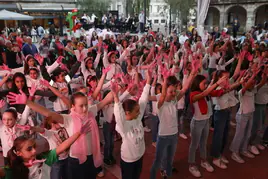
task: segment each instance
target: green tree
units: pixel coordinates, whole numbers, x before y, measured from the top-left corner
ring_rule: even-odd
[[[131,15],[138,14],[142,11],[140,10],[144,10],[144,2],[146,2],[146,9],[147,15],[149,14],[149,10],[150,0],[126,0],[127,12],[127,13]]]
[[[101,18],[104,13],[106,13],[110,5],[111,1],[112,0],[77,0],[77,7],[79,7],[80,13],[94,13],[97,17]]]
[[[170,4],[172,14],[175,14],[176,16],[180,16],[180,18],[182,22],[182,24],[186,24],[187,22],[187,17],[189,13],[188,13],[190,8],[192,8],[195,4],[195,0],[165,0],[165,1],[169,6]]]

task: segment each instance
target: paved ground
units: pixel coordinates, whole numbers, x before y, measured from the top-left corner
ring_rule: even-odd
[[[235,162],[231,158],[231,153],[228,148],[224,151],[226,156],[230,162],[227,169],[223,170],[215,167],[215,171],[213,173],[209,173],[201,169],[202,174],[204,179],[241,179],[239,178],[248,179],[268,179],[268,149],[262,151],[260,155],[255,157],[254,159],[246,159],[246,164],[239,164]],[[189,173],[187,159],[188,161],[188,151],[191,140],[189,136],[187,140],[179,138],[176,154],[174,161],[174,166],[179,172],[175,174],[170,178],[177,179],[192,179],[196,178]],[[145,136],[146,145],[146,149],[143,161],[143,168],[142,172],[141,179],[149,179],[150,175],[149,174],[153,161],[155,157],[155,148],[151,144],[151,133],[146,133]],[[103,179],[115,179],[120,178],[120,170],[119,165],[120,159],[120,149],[121,141],[115,142],[114,154],[117,160],[117,165],[111,168],[105,168],[106,175]],[[235,127],[230,130],[229,144],[233,138],[235,131]],[[209,151],[212,139],[213,132],[210,132],[208,144],[208,151]],[[200,163],[199,153],[197,150],[197,162]],[[159,171],[157,178],[161,178]],[[211,158],[208,159],[211,161]],[[189,125],[187,128],[189,129]]]
[[[215,167],[215,171],[212,173],[205,172],[202,168],[201,170],[204,179],[241,179],[239,178],[248,179],[268,179],[268,149],[261,152],[261,154],[254,159],[246,159],[246,164],[238,164],[230,159],[230,151],[227,149],[225,153],[230,162],[226,170],[219,169]],[[190,138],[189,135],[187,140],[179,138],[176,154],[174,162],[174,166],[179,172],[174,174],[171,178],[176,179],[194,179],[188,170],[187,158],[188,156],[188,150],[190,143]],[[146,133],[145,136],[146,145],[146,149],[143,162],[143,169],[141,179],[149,179],[149,174],[151,166],[155,156],[155,148],[151,144],[151,133]],[[117,164],[112,167],[105,167],[105,177],[102,179],[121,179],[120,172],[119,161],[120,163],[120,149],[121,141],[117,141],[115,144],[114,155],[117,160]],[[230,133],[229,142],[232,140],[235,130],[236,129],[232,128]],[[208,144],[209,144],[208,149],[210,148],[212,136],[213,132],[210,132]],[[0,154],[0,166],[3,166],[3,158]],[[197,152],[197,162],[200,163],[199,152]],[[158,179],[161,179],[160,173],[158,173]]]

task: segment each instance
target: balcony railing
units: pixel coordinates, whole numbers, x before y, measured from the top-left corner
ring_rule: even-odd
[[[78,1],[76,0],[3,0],[0,2],[11,2],[22,3],[26,2],[24,3],[32,3],[30,2],[35,3],[74,3]]]
[[[256,3],[267,2],[267,0],[211,0],[211,4],[237,4],[252,3]]]

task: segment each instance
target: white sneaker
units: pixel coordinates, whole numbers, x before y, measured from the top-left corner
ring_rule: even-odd
[[[101,171],[96,175],[101,178],[104,177],[104,171],[103,170]]]
[[[193,176],[198,178],[201,177],[201,174],[199,170],[196,166],[190,166],[189,169],[190,172]]]
[[[150,130],[146,125],[144,128],[145,133],[146,132],[151,132],[151,128]]]
[[[239,154],[235,153],[232,153],[231,158],[238,163],[243,164],[241,163],[245,163],[245,161],[241,158]]]
[[[265,147],[263,145],[259,144],[257,144],[257,148],[260,150],[265,150]]]
[[[249,152],[248,151],[244,151],[240,153],[246,157],[251,158],[255,158],[255,156]]]
[[[248,150],[255,155],[259,155],[260,153],[256,146],[252,145],[251,147],[250,145]]]
[[[213,172],[214,170],[214,169],[207,161],[205,162],[201,162],[201,166],[207,170],[209,172]]]
[[[220,159],[222,158],[213,160],[213,164],[222,169],[226,169],[227,167],[225,163]]]
[[[186,140],[187,138],[188,137],[184,134],[182,133],[178,135],[181,137],[181,138]]]
[[[226,157],[222,156],[220,157],[222,158],[220,158],[223,163],[228,164],[229,162]]]

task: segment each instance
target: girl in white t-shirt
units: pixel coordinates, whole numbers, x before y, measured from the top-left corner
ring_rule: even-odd
[[[69,136],[73,135],[80,131],[81,126],[85,124],[90,123],[90,130],[80,137],[70,149],[68,163],[68,175],[72,178],[96,178],[96,168],[102,164],[102,158],[100,150],[99,134],[98,127],[96,122],[95,117],[98,111],[113,100],[112,94],[108,94],[102,101],[97,104],[88,107],[88,99],[84,94],[80,92],[74,93],[71,97],[71,113],[64,115],[49,111],[48,109],[33,102],[27,99],[26,95],[21,89],[20,92],[21,94],[10,93],[7,98],[12,102],[9,104],[25,104],[35,111],[41,114],[46,117],[51,117],[56,123],[63,124],[63,126],[67,131]]]
[[[207,144],[207,140],[209,132],[209,120],[212,113],[211,107],[209,102],[208,95],[215,96],[219,96],[223,92],[214,90],[218,85],[226,79],[226,77],[220,78],[218,82],[208,87],[207,86],[207,81],[205,76],[201,75],[197,75],[195,78],[191,87],[190,99],[190,103],[192,104],[194,112],[190,127],[191,133],[191,143],[189,147],[188,164],[189,162],[189,170],[192,175],[196,177],[201,177],[201,174],[196,164],[195,156],[198,146],[200,146],[201,166],[209,172],[213,172],[214,168],[211,166],[207,160],[207,150],[206,152]]]
[[[7,109],[3,114],[2,117],[2,119],[0,127],[0,135],[2,146],[3,154],[5,162],[6,165],[7,163],[7,154],[13,145],[14,140],[18,137],[24,134],[20,127],[20,125],[24,125],[27,123],[30,110],[29,107],[25,107],[23,114],[19,116],[16,110],[12,108]],[[2,108],[3,101],[2,99],[1,104],[0,108],[1,106]]]
[[[87,133],[90,129],[90,124],[86,122],[80,129],[80,130],[73,135],[53,150],[47,152],[37,156],[36,147],[36,143],[34,139],[27,138],[23,136],[21,136],[15,139],[13,147],[8,151],[9,161],[8,168],[1,172],[1,177],[5,177],[7,179],[19,178],[22,179],[50,179],[49,170],[48,166],[50,166],[58,160],[58,155],[62,153],[66,150],[81,136]]]
[[[251,135],[251,131],[253,122],[253,114],[255,110],[255,95],[257,92],[257,87],[255,87],[256,82],[255,78],[258,72],[259,71],[256,71],[251,74],[248,73],[247,75],[244,79],[242,84],[242,88],[238,93],[239,100],[240,102],[240,106],[236,116],[236,121],[237,123],[236,128],[236,132],[232,142],[230,146],[230,150],[232,151],[232,155],[231,158],[237,162],[240,163],[245,163],[245,161],[241,158],[240,153],[244,156],[248,158],[254,158],[255,156],[251,153],[249,152],[248,148],[249,140]]]
[[[118,95],[119,90],[117,84],[112,83],[111,88],[114,98],[115,103],[114,106],[114,112],[116,124],[116,131],[122,136],[121,155],[121,160],[120,165],[121,167],[122,179],[128,179],[130,178],[135,179],[139,179],[142,169],[142,165],[143,157],[145,150],[144,131],[143,126],[141,121],[145,111],[146,106],[148,101],[149,93],[150,88],[151,76],[150,72],[147,72],[147,83],[144,88],[141,96],[138,102],[134,100],[130,99],[126,100],[122,103],[120,103]]]
[[[240,84],[240,78],[238,78],[237,82],[230,84],[229,83],[229,72],[222,70],[216,71],[214,80],[213,78],[213,81],[215,84],[218,80],[218,79],[224,76],[228,77],[227,78],[225,82],[220,85],[217,89],[218,90],[224,90],[224,92],[221,96],[217,97],[214,97],[215,104],[214,121],[214,127],[213,138],[212,142],[211,155],[213,158],[213,164],[222,169],[226,169],[227,167],[226,163],[230,163],[229,162],[223,154],[225,146],[227,145],[227,141],[229,132],[229,125],[231,117],[231,108],[234,104],[233,105],[233,100],[236,99],[233,95],[233,90],[239,86]],[[232,81],[233,77],[231,77]]]
[[[150,179],[155,179],[157,171],[160,167],[162,161],[165,161],[164,165],[162,169],[165,171],[165,175],[170,176],[172,175],[172,169],[173,159],[175,155],[178,139],[178,128],[177,105],[177,101],[181,99],[185,93],[192,81],[194,76],[197,71],[193,70],[182,89],[179,91],[177,91],[177,86],[178,82],[176,76],[170,76],[170,72],[163,68],[162,70],[162,74],[164,78],[164,82],[162,86],[162,92],[157,104],[159,121],[160,121],[159,125],[159,129],[156,147],[156,156],[150,172]]]

